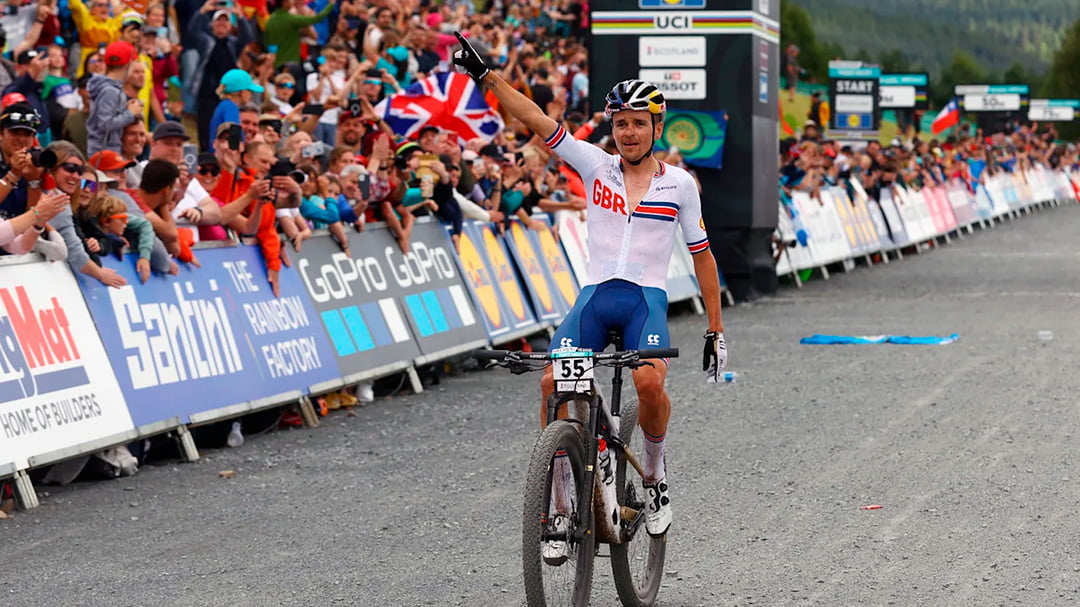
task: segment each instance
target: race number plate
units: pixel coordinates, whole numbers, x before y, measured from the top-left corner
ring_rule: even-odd
[[[556,382],[556,390],[560,392],[590,392],[592,388],[594,375],[593,354],[592,350],[581,350],[566,348],[561,348],[552,351],[552,359],[554,375]]]

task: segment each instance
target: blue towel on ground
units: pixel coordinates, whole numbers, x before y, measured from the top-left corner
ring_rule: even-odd
[[[887,343],[901,345],[943,345],[953,343],[959,339],[959,334],[955,333],[947,337],[927,336],[896,336],[888,335],[866,336],[846,336],[817,334],[810,337],[805,337],[800,340],[800,344],[811,345],[854,345]]]

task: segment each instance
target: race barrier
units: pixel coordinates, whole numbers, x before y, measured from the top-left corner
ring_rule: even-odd
[[[166,432],[174,434],[187,461],[200,457],[187,427],[223,420],[270,407],[297,404],[307,424],[318,425],[309,397],[352,384],[404,371],[416,392],[424,391],[415,368],[484,346],[500,344],[554,328],[569,311],[585,278],[568,253],[579,241],[558,240],[549,223],[532,230],[515,221],[505,226],[467,221],[456,248],[445,226],[423,217],[414,226],[407,254],[382,224],[347,236],[350,255],[327,233],[318,233],[297,252],[283,244],[291,263],[279,271],[279,294],[274,296],[260,250],[252,245],[201,242],[195,249],[202,267],[182,266],[177,276],[152,276],[143,284],[136,273],[135,256],[101,259],[129,282],[114,289],[71,271],[68,264],[47,262],[35,255],[0,257],[0,478],[13,477],[20,506],[30,508],[38,505],[28,470]],[[676,300],[700,297],[686,247],[677,247],[668,278]]]
[[[964,183],[957,181],[915,189],[898,185],[882,191],[878,200],[873,200],[855,179],[821,189],[813,197],[806,191],[792,192],[790,209],[781,202],[774,248],[777,275],[791,274],[796,284],[802,286],[798,271],[817,268],[827,280],[829,265],[840,263],[846,272],[861,258],[873,266],[873,255],[879,255],[881,262],[888,263],[890,254],[902,259],[904,248],[920,253],[929,242],[940,239],[947,243],[955,236],[973,232],[976,227],[985,228],[1040,207],[1080,201],[1080,180],[1077,175],[1040,167],[1021,173],[999,173],[978,184],[972,193]],[[797,244],[800,230],[805,230],[805,245]]]

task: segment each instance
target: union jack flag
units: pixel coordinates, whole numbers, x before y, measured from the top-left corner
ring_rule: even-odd
[[[464,142],[479,136],[488,142],[505,126],[502,118],[485,100],[483,93],[469,76],[453,72],[440,72],[412,84],[402,92],[388,97],[376,106],[376,113],[382,117],[397,135],[410,139],[415,138],[422,127],[429,124],[456,133]]]

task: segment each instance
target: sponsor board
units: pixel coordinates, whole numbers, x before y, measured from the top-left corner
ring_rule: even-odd
[[[0,278],[0,464],[9,463],[24,468],[27,458],[106,437],[133,428],[132,420],[95,325],[67,263],[32,263],[4,265]]]
[[[654,83],[664,95],[667,100],[677,99],[692,100],[706,99],[706,69],[640,69],[638,78]]]
[[[259,250],[251,245],[197,250],[202,268],[182,267],[178,276],[153,276],[142,285],[135,271],[134,254],[121,261],[103,257],[103,263],[127,278],[128,286],[111,289],[80,275],[79,282],[136,425],[141,426],[178,415],[186,423],[191,415],[296,391],[341,375],[332,350],[295,270],[283,268],[280,273],[280,297],[275,297],[266,278],[266,269]]]
[[[702,36],[643,36],[638,39],[639,45],[639,66],[644,67],[704,67],[706,63],[706,38]]]

